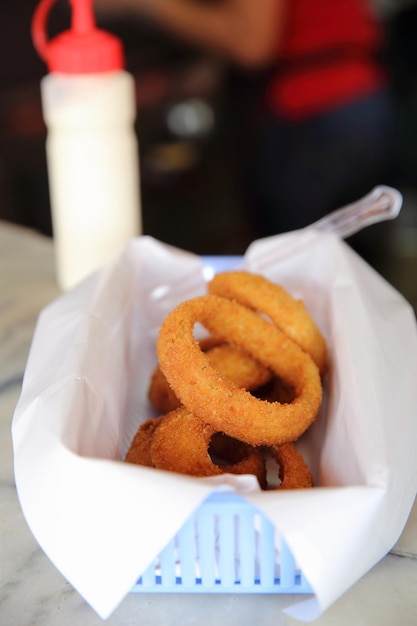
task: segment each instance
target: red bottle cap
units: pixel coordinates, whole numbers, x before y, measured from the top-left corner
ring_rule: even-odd
[[[32,36],[35,47],[40,56],[46,63],[49,71],[70,74],[85,74],[106,72],[124,69],[124,55],[122,43],[117,37],[96,27],[92,4],[94,0],[69,0],[72,8],[71,28],[48,40],[46,30],[48,14],[56,0],[41,0],[34,14],[32,24]]]

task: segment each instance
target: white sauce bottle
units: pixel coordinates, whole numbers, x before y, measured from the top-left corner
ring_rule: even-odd
[[[47,65],[49,73],[41,80],[41,94],[44,119],[47,127],[46,153],[58,284],[65,290],[72,287],[120,251],[129,240],[141,233],[140,185],[138,144],[135,132],[136,104],[134,78],[124,70],[124,51],[119,39],[96,27],[91,0],[69,0],[72,7],[72,27],[48,41],[46,33],[46,22],[49,11],[55,0],[41,0],[33,17],[32,34],[36,49]]]

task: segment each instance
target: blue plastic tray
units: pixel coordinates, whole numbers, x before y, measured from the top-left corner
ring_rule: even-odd
[[[297,566],[287,545],[282,539],[277,549],[274,539],[275,531],[273,524],[256,508],[236,494],[222,492],[213,494],[202,504],[142,575],[132,590],[134,592],[239,593],[312,593],[312,589]]]

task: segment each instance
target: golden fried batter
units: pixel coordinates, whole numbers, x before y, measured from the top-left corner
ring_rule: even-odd
[[[231,346],[224,342],[219,345],[219,340],[216,341],[199,341],[200,348],[207,356],[212,366],[216,368],[221,374],[232,381],[239,387],[252,391],[266,384],[272,377],[272,372],[241,350]],[[152,373],[148,394],[148,398],[153,407],[162,414],[177,409],[181,404],[176,394],[167,381],[159,366],[157,366]]]
[[[164,416],[153,433],[150,448],[150,454],[153,466],[160,469],[177,472],[194,476],[210,476],[228,473],[235,474],[252,474],[256,476],[262,489],[266,484],[266,473],[265,462],[260,450],[241,442],[235,441],[237,449],[234,454],[234,458],[229,463],[223,458],[222,462],[217,464],[210,455],[209,451],[211,440],[216,434],[216,430],[203,422],[184,407],[180,408]]]
[[[133,439],[125,458],[125,461],[134,464],[152,467],[153,466],[150,454],[150,443],[154,432],[158,425],[161,421],[162,418],[149,419],[140,426]]]
[[[326,346],[325,341],[321,333],[301,301],[295,300],[283,287],[272,282],[262,276],[243,271],[232,271],[217,274],[211,281],[208,286],[209,293],[219,295],[236,301],[252,309],[268,316],[276,326],[284,332],[311,356],[323,374],[326,367]]]
[[[269,451],[276,462],[279,466],[279,477],[281,482],[278,488],[284,490],[292,489],[309,488],[313,487],[313,479],[311,473],[302,456],[293,443],[287,443],[282,445],[272,447]]]

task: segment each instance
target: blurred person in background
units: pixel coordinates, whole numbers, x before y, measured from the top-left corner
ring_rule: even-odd
[[[169,33],[212,52],[249,74],[259,73],[264,77],[261,98],[247,127],[240,130],[249,139],[246,143],[250,167],[243,177],[258,236],[266,236],[304,227],[331,211],[364,195],[376,185],[386,182],[389,171],[392,135],[392,117],[387,79],[379,58],[384,33],[375,10],[368,0],[94,0],[97,12],[106,15],[138,16],[150,20]],[[377,251],[383,252],[384,240],[378,236],[362,241],[360,236],[353,240],[360,253],[369,257]]]

